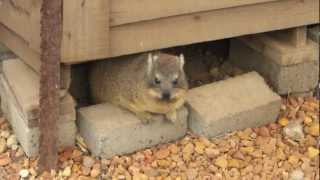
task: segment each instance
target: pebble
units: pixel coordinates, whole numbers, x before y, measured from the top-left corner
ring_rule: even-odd
[[[320,131],[319,127],[319,123],[317,122],[312,123],[309,127],[306,127],[306,132],[311,135],[314,136],[318,137],[320,133],[319,131]]]
[[[283,117],[284,118],[280,118],[278,121],[279,124],[284,127],[285,125],[286,127],[289,123],[289,120],[287,118]]]
[[[7,147],[6,140],[2,138],[0,138],[0,154],[6,151]]]
[[[294,170],[290,173],[290,180],[304,180],[304,174],[302,170],[298,169]]]
[[[161,159],[163,159],[169,156],[170,154],[170,150],[166,148],[165,148],[158,150],[155,154],[156,158]]]
[[[224,157],[226,156],[221,156],[217,158],[214,163],[215,165],[221,168],[227,168],[228,166],[228,162],[226,158]]]
[[[284,127],[283,131],[285,136],[293,140],[298,141],[302,140],[304,137],[303,127],[299,121],[290,121],[290,123],[285,127]]]
[[[63,170],[62,175],[62,176],[67,177],[69,177],[71,174],[71,168],[72,167],[68,166]]]
[[[7,140],[7,146],[10,148],[14,147],[15,148],[17,144],[17,140],[15,135],[10,135]]]
[[[210,148],[206,148],[205,150],[205,154],[210,158],[214,158],[218,156],[220,153],[221,152],[217,149]]]
[[[11,164],[11,160],[9,156],[10,155],[5,154],[1,155],[0,156],[0,166],[5,166],[9,164],[10,162]]]
[[[172,144],[168,146],[168,148],[172,154],[177,154],[179,151],[179,149],[177,145],[176,144]]]
[[[27,178],[29,175],[29,171],[27,169],[23,169],[19,171],[19,176],[22,178]]]
[[[6,130],[1,130],[1,132],[0,136],[4,138],[8,138],[10,136],[10,132]]]
[[[263,137],[269,137],[270,136],[269,129],[268,128],[264,126],[265,127],[261,127],[258,132],[259,135]]]
[[[290,155],[292,156],[289,156],[288,161],[290,163],[293,165],[294,165],[298,164],[299,160],[300,159],[296,156],[294,155]]]
[[[317,149],[313,147],[308,147],[307,153],[309,158],[312,159],[313,159],[319,155],[319,149]]]
[[[88,156],[84,156],[83,159],[83,166],[87,168],[90,168],[94,165],[95,161],[92,157]]]
[[[313,121],[311,117],[307,116],[305,116],[304,119],[304,124],[309,125],[311,125],[312,121]]]

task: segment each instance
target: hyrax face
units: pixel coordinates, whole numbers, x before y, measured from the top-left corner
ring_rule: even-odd
[[[178,100],[182,98],[185,98],[188,87],[187,81],[185,75],[183,68],[184,64],[184,58],[182,54],[179,57],[171,55],[159,53],[154,55],[150,54],[148,55],[147,78],[147,82],[149,90],[149,94],[154,98],[161,101],[168,102],[173,102]]]

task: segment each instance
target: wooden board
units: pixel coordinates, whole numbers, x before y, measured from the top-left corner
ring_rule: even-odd
[[[236,1],[216,1],[216,8],[224,8],[222,9],[209,10],[197,9],[205,12],[190,13],[187,11],[189,6],[194,5],[192,0],[186,0],[188,6],[184,4],[178,12],[185,12],[185,15],[176,15],[165,18],[159,18],[160,14],[152,15],[153,20],[144,21],[126,24],[129,20],[119,21],[118,25],[114,24],[109,28],[108,16],[107,2],[103,0],[87,1],[82,8],[80,1],[74,0],[69,0],[65,2],[64,8],[70,6],[73,8],[66,8],[64,14],[65,19],[64,23],[63,56],[63,63],[71,64],[80,63],[92,60],[129,54],[164,48],[233,37],[301,26],[319,22],[319,0],[289,0],[273,1],[262,3],[262,1],[251,1],[247,0],[239,1],[247,4],[237,4]],[[39,48],[40,38],[35,37],[41,33],[33,33],[32,43],[24,40],[23,38],[0,25],[0,39],[19,56],[24,58],[27,63],[36,69],[39,67]],[[119,7],[126,7],[127,0],[119,0]],[[206,4],[204,0],[196,9],[200,7],[205,7],[202,3]],[[114,0],[111,2],[111,7],[115,8]],[[169,3],[167,0],[163,0],[164,4]],[[39,6],[33,4],[33,9]],[[34,2],[41,2],[41,0],[34,0]],[[138,0],[132,0],[136,4]],[[159,8],[163,8],[163,3]],[[111,17],[115,15],[113,11]]]
[[[62,54],[62,59],[66,59],[78,61],[83,60],[95,59],[100,58],[107,57],[109,53],[109,0],[89,0],[85,1],[73,0],[65,0],[63,4],[63,31]]]
[[[261,3],[266,2],[277,1],[275,0],[160,0],[155,2],[155,0],[114,0],[111,2],[110,23],[111,26],[116,26],[124,24],[136,22],[156,19],[173,16],[180,15],[188,14],[198,12],[208,11],[227,8],[247,5]]]
[[[189,44],[193,43],[234,37],[244,35],[295,27],[319,22],[319,0],[307,0],[303,1],[297,0],[285,0],[274,2],[217,10],[206,12],[160,19],[114,27],[110,28],[110,56],[115,56],[146,51],[163,48]],[[65,59],[64,62],[72,62]]]
[[[40,57],[39,53],[34,50],[30,48],[28,42],[11,30],[6,27],[2,24],[0,22],[0,41],[10,49],[18,56],[22,58],[26,63],[27,64],[33,68],[36,72],[40,72]]]

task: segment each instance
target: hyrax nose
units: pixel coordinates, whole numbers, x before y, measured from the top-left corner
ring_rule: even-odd
[[[171,97],[171,93],[169,92],[163,92],[162,95],[162,99],[165,100],[170,100]]]

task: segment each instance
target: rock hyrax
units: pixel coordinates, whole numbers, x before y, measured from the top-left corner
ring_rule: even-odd
[[[184,63],[184,59],[183,55],[177,56],[161,53],[147,54],[142,54],[95,62],[90,68],[90,72],[89,76],[91,95],[94,103],[110,102],[128,110],[134,113],[143,123],[147,123],[153,119],[153,115],[164,115],[169,120],[173,122],[177,119],[177,111],[185,102],[188,86],[185,74],[183,69]]]

